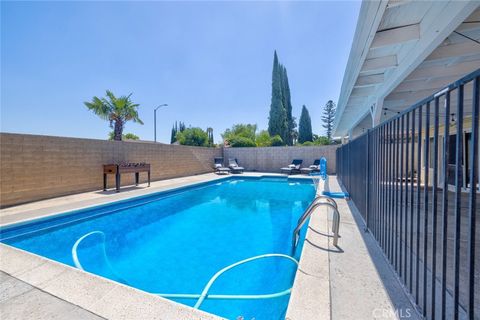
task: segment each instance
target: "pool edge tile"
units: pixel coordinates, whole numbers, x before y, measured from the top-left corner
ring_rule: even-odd
[[[82,308],[98,316],[108,319],[129,319],[128,315],[133,316],[130,312],[135,312],[135,318],[142,319],[173,319],[177,320],[186,319],[224,319],[215,315],[180,304],[170,300],[153,295],[71,267],[13,247],[0,243],[0,270],[36,288],[60,299]],[[105,287],[105,290],[101,290],[95,294],[92,294],[92,285]],[[83,288],[79,287],[79,283],[87,286]],[[158,317],[151,312],[158,312]],[[27,262],[27,269],[23,262]]]

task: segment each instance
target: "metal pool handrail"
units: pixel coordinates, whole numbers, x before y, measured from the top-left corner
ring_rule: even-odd
[[[213,275],[207,283],[201,294],[187,294],[153,293],[156,295],[166,298],[198,299],[198,300],[194,307],[194,308],[198,309],[205,299],[237,299],[242,300],[251,299],[255,300],[276,298],[290,294],[291,288],[281,291],[275,293],[267,294],[243,295],[225,295],[219,294],[209,295],[208,292],[213,284],[223,273],[240,265],[256,260],[273,257],[284,258],[294,262],[298,267],[298,261],[293,257],[283,254],[271,253],[273,254],[265,254],[252,257],[234,263],[220,270]],[[72,247],[72,258],[76,267],[84,271],[85,271],[78,258],[77,250],[80,243],[86,238],[94,234],[99,234],[102,239],[102,249],[105,261],[111,272],[124,283],[127,284],[129,283],[116,274],[108,259],[106,254],[105,241],[106,238],[104,233],[100,231],[92,231],[79,238]]]
[[[338,210],[338,205],[335,200],[331,197],[327,195],[321,194],[319,195],[317,195],[312,202],[305,212],[309,210],[311,206],[319,200],[323,199],[327,201],[337,208]],[[300,217],[298,221],[302,220],[303,214],[302,217]]]
[[[313,213],[315,209],[321,206],[327,206],[333,209],[334,214],[333,219],[332,230],[334,234],[333,245],[337,247],[338,241],[339,229],[340,219],[340,215],[338,210],[338,206],[335,200],[327,196],[323,195],[318,195],[313,201],[301,217],[298,222],[298,224],[293,233],[292,240],[292,248],[296,250],[297,244],[298,246],[299,233],[304,224]],[[318,201],[325,198],[328,202],[320,202]]]

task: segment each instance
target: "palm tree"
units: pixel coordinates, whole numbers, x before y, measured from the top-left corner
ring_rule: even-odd
[[[130,120],[137,123],[144,124],[139,118],[137,109],[139,105],[132,102],[130,98],[132,94],[125,96],[121,96],[118,98],[110,91],[106,89],[106,97],[103,98],[93,97],[91,102],[84,102],[85,106],[101,118],[110,122],[110,127],[114,129],[114,140],[121,141],[122,139],[122,135],[125,123]]]

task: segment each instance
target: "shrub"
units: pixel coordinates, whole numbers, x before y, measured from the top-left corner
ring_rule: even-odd
[[[139,140],[139,137],[136,135],[132,133],[129,133],[125,134],[123,138],[127,140]]]
[[[236,137],[242,137],[247,138],[254,142],[256,137],[255,135],[257,128],[258,127],[254,124],[235,124],[237,125],[233,125],[231,129],[228,129],[221,135],[224,140],[230,141]]]
[[[271,138],[271,146],[283,146],[284,144],[284,143],[282,139],[279,135],[276,135]]]
[[[243,137],[241,136],[233,136],[229,141],[229,145],[232,147],[256,147],[256,145],[254,141],[252,139]]]
[[[307,141],[303,143],[302,146],[314,146],[314,143],[311,141]]]
[[[125,133],[127,134],[122,134],[122,140],[139,140],[139,136],[136,135],[132,133]],[[109,134],[109,140],[114,140],[114,131],[111,131]]]
[[[200,128],[196,127],[192,128],[187,128],[183,131],[177,133],[176,138],[176,139],[181,145],[198,146],[207,146],[208,144],[208,135],[205,131]]]
[[[267,130],[263,130],[257,134],[256,139],[256,145],[259,147],[267,147],[272,145],[271,137],[270,136]]]
[[[330,140],[327,137],[323,136],[319,136],[313,143],[316,145],[328,145],[330,144]]]

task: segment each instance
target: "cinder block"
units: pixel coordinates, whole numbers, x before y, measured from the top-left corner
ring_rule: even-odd
[[[158,143],[126,142],[28,135],[18,134],[0,133],[0,146],[2,183],[0,193],[0,208],[26,202],[86,191],[102,189],[103,183],[103,164],[120,161],[137,162],[149,162],[152,166],[152,180],[204,173],[212,171],[213,158],[223,154],[223,150],[219,148],[204,148],[166,145]],[[122,176],[122,185],[133,184],[134,179],[133,174]],[[110,186],[114,186],[114,177],[110,176],[108,182]]]

